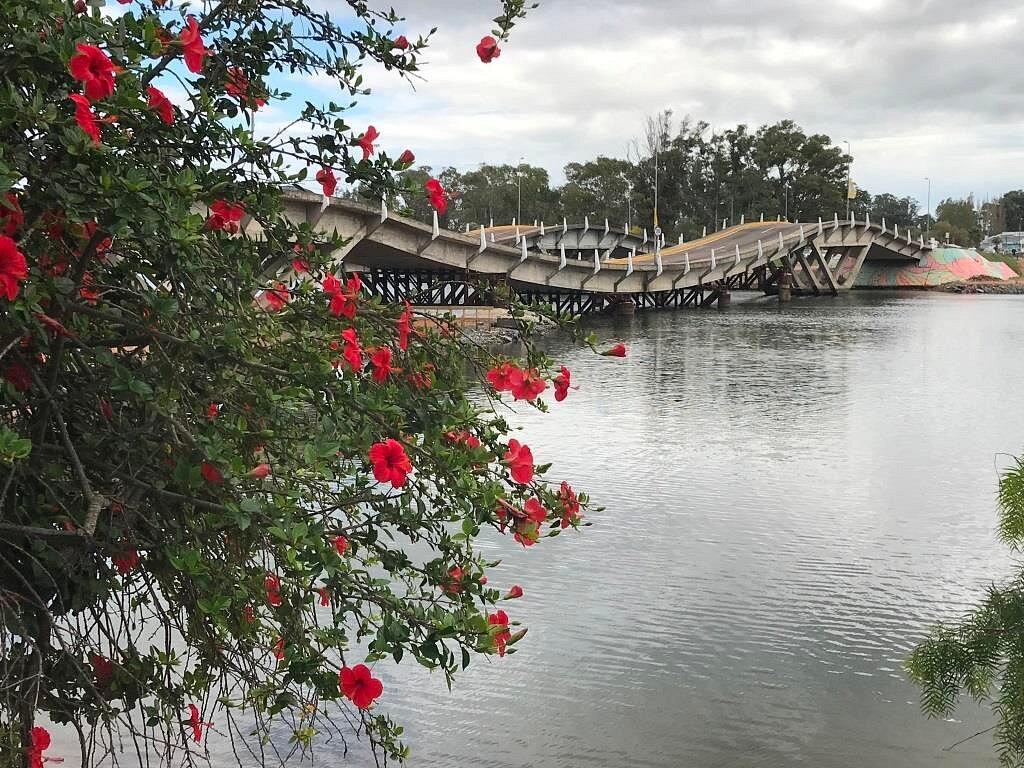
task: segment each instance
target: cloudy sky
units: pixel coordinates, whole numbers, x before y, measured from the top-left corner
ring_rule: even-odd
[[[358,110],[382,132],[382,144],[396,153],[408,144],[423,163],[467,169],[483,162],[528,162],[546,167],[557,180],[565,163],[604,154],[623,157],[628,141],[639,133],[644,117],[665,108],[712,123],[715,128],[794,119],[809,132],[822,132],[853,144],[855,178],[864,189],[912,195],[925,202],[926,176],[932,177],[932,200],[971,193],[981,198],[1024,186],[1024,5],[1018,0],[577,0],[547,0],[517,27],[499,59],[485,66],[475,58],[474,47],[496,13],[497,0],[393,0],[408,21],[401,28],[409,37],[438,25],[417,90],[388,74],[368,72],[375,92]]]

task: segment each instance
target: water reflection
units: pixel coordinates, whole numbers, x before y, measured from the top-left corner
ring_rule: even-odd
[[[947,753],[941,748],[990,724],[986,712],[967,706],[953,722],[926,721],[900,668],[909,650],[935,618],[958,616],[1010,562],[995,539],[993,498],[1000,452],[1020,451],[1024,422],[1013,385],[1024,379],[1024,303],[1015,298],[877,294],[796,302],[783,309],[770,302],[735,304],[728,313],[685,311],[598,322],[600,335],[625,339],[632,354],[625,360],[599,358],[555,340],[550,343],[582,387],[546,416],[521,409],[515,419],[539,461],[555,460],[554,477],[587,489],[608,509],[593,516],[594,527],[522,552],[503,539],[486,543],[506,563],[490,577],[497,588],[520,582],[527,593],[509,612],[531,627],[520,653],[470,668],[450,694],[440,678],[417,668],[380,666],[392,713],[406,724],[416,766],[594,766],[960,766],[996,765],[987,735]]]

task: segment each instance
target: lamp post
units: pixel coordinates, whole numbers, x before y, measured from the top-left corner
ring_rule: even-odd
[[[517,223],[521,224],[522,222],[521,212],[522,192],[522,181],[523,175],[522,166],[524,157],[520,157],[520,162],[516,172],[517,174],[518,187],[517,196]]]
[[[931,194],[931,181],[929,177],[925,177],[925,181],[927,182],[927,196],[926,219],[926,228],[925,237],[926,243],[930,238],[930,228],[931,208],[930,204]]]
[[[627,221],[626,219],[627,232],[631,230],[631,187],[627,185],[626,193],[627,209]]]
[[[849,141],[844,140],[843,142],[847,147],[847,176],[846,199],[846,219],[849,220],[850,210],[850,187],[851,175],[852,157],[851,146]]]
[[[784,182],[784,214],[783,218],[788,221],[788,196],[789,186],[788,182]]]

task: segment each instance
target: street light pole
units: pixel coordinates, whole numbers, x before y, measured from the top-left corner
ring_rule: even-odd
[[[522,176],[523,178],[522,166],[524,158],[521,156],[520,161],[519,168],[517,168],[518,185],[517,202],[517,223],[521,224],[522,222],[521,212],[522,192]]]
[[[784,219],[788,221],[788,195],[789,185],[788,183],[784,183]]]
[[[925,177],[927,184],[927,196],[926,219],[926,230],[925,237],[926,243],[930,238],[930,229],[931,207],[930,203],[931,195],[931,181],[929,177]]]
[[[849,220],[850,210],[850,187],[851,177],[852,155],[850,141],[843,140],[847,147],[847,177],[846,200],[846,219]]]

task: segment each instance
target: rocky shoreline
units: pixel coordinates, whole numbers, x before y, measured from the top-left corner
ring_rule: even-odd
[[[1002,281],[982,280],[972,280],[936,286],[936,290],[953,293],[965,294],[1014,295],[1024,295],[1024,279]]]

